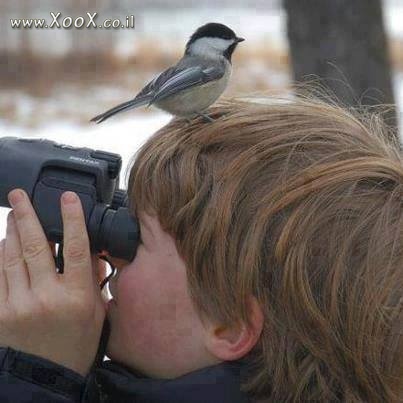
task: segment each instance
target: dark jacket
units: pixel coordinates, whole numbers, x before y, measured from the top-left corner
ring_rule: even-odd
[[[225,363],[195,371],[172,380],[162,380],[147,378],[129,371],[123,367],[111,361],[105,361],[97,367],[85,378],[73,371],[49,361],[36,356],[16,351],[10,348],[0,348],[0,403],[70,403],[74,402],[89,403],[211,403],[248,403],[249,401],[244,394],[240,392],[240,363]]]

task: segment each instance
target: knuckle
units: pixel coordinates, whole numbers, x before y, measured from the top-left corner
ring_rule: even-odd
[[[36,297],[34,302],[35,308],[42,311],[46,311],[52,306],[52,302],[50,299],[48,294],[44,293],[39,293]]]
[[[25,256],[26,260],[30,260],[34,259],[40,255],[44,254],[47,246],[41,242],[41,240],[37,237],[31,237],[26,243],[23,248],[24,258]]]
[[[25,264],[24,258],[21,256],[13,253],[9,253],[7,257],[4,268],[6,271],[9,270],[14,270],[15,268]]]
[[[81,262],[87,259],[87,251],[86,244],[78,239],[75,239],[65,245],[64,246],[64,253],[66,258],[72,260],[76,262]]]
[[[53,301],[47,294],[43,294],[38,296],[33,304],[33,308],[32,309],[36,314],[42,318],[48,318],[52,316],[59,311],[60,311],[60,309],[56,301]]]

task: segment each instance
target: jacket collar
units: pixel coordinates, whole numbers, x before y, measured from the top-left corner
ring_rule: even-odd
[[[174,379],[154,379],[145,377],[139,374],[135,374],[124,367],[112,361],[106,361],[95,372],[96,382],[100,388],[101,401],[118,403],[123,402],[150,403],[207,403],[248,403],[247,395],[240,391],[241,365],[236,362],[228,362],[198,370]]]

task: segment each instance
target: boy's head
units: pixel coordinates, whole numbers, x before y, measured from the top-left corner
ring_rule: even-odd
[[[391,400],[402,383],[399,315],[403,292],[403,208],[403,162],[398,144],[386,140],[385,131],[379,119],[363,122],[341,108],[318,101],[297,98],[291,102],[263,103],[231,101],[212,109],[213,124],[198,120],[189,125],[186,121],[175,119],[149,139],[136,156],[129,179],[129,197],[132,211],[140,220],[143,241],[133,262],[123,267],[114,283],[117,302],[109,311],[112,328],[109,356],[152,376],[171,377],[222,361],[243,358],[248,371],[244,389],[274,401],[335,400]]]

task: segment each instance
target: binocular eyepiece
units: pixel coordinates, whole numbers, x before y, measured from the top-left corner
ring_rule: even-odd
[[[119,176],[122,162],[120,155],[103,151],[74,147],[44,139],[4,137],[0,140],[0,206],[10,207],[7,196],[12,189],[21,188],[28,194],[48,240],[59,244],[63,243],[63,227],[60,206],[60,196],[67,190],[75,192],[80,198],[84,213],[90,244],[91,253],[107,252],[110,256],[132,261],[136,253],[139,236],[138,221],[130,214],[126,192],[117,188],[119,184]]]

